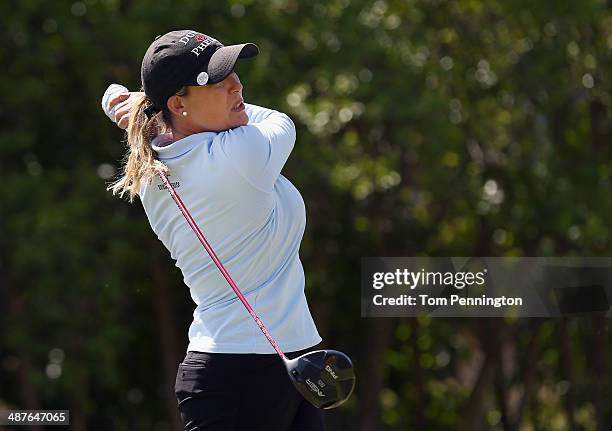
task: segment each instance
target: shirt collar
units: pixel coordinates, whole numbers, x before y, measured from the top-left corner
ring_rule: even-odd
[[[154,138],[151,144],[153,149],[158,155],[160,159],[169,159],[179,157],[187,153],[196,146],[213,139],[217,134],[217,132],[202,132],[200,133],[193,134],[176,141],[172,141],[172,134],[168,133],[160,134]]]

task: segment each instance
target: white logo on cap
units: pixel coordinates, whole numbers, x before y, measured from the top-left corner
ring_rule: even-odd
[[[209,77],[207,73],[205,72],[200,72],[198,75],[196,80],[199,85],[205,85],[208,81]]]
[[[200,44],[190,51],[197,56],[208,47],[211,43],[216,42],[216,39],[201,33],[197,33],[193,31],[189,30],[181,38],[177,40],[184,45],[188,45],[193,38],[194,40]]]
[[[179,39],[179,42],[183,43],[184,45],[188,45],[187,44],[190,40],[192,38],[198,34],[193,31],[188,31],[184,36]]]
[[[203,37],[205,37],[201,43],[190,51],[197,56],[196,57],[200,55],[200,53],[204,51],[210,44],[216,41],[217,40],[211,37],[205,36]]]

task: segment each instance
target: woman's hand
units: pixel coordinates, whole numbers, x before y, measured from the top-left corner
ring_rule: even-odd
[[[110,112],[112,119],[121,129],[127,129],[129,122],[129,112],[130,108],[129,103],[129,99],[130,93],[122,93],[114,96],[109,100],[109,104]]]
[[[126,87],[116,84],[111,84],[107,89],[102,99],[102,107],[107,116],[122,129],[127,129],[129,122],[129,113],[133,102],[136,98],[130,97],[133,95],[143,94],[140,92],[130,92]]]

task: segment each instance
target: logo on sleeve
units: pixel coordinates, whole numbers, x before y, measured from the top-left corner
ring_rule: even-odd
[[[179,188],[180,186],[180,182],[178,181],[174,182],[170,182],[171,186],[175,189]],[[161,190],[165,190],[167,189],[166,185],[162,183],[163,184],[157,184],[158,189]]]

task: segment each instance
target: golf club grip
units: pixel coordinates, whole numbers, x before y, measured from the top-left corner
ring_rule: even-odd
[[[163,171],[157,169],[157,173],[160,177],[177,205],[190,226],[218,268],[257,324],[262,332],[281,358],[286,359],[286,356],[269,333],[257,315],[222,264],[214,251],[195,222],[179,196]]]

